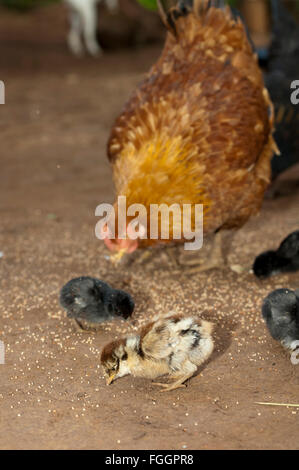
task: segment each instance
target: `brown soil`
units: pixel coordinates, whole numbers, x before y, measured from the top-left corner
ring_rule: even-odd
[[[153,256],[151,262],[116,269],[111,266],[102,243],[94,237],[96,204],[113,200],[111,172],[106,159],[106,142],[111,124],[131,91],[158,54],[159,48],[112,52],[99,60],[71,58],[64,44],[64,19],[59,7],[49,10],[49,17],[44,18],[45,11],[24,17],[3,13],[0,20],[0,78],[6,82],[6,105],[0,107],[1,145],[0,200],[0,250],[5,254],[0,260],[0,338],[6,345],[6,365],[0,365],[0,448],[85,449],[271,449],[298,448],[299,408],[265,407],[255,402],[299,403],[299,367],[291,364],[288,354],[269,337],[260,315],[262,298],[272,289],[280,287],[299,288],[299,273],[274,277],[261,283],[248,272],[238,275],[228,269],[207,272],[193,277],[173,275],[167,258]],[[156,313],[170,310],[201,315],[216,322],[216,350],[211,360],[197,377],[193,378],[186,389],[163,394],[147,380],[126,377],[107,388],[99,364],[100,349],[107,341],[137,329]],[[58,303],[59,290],[66,281],[79,275],[94,275],[130,292],[137,302],[132,322],[107,324],[96,333],[78,334]],[[252,219],[234,238],[229,257],[229,263],[248,267],[260,251],[277,245],[284,236],[299,226],[299,193],[294,186],[292,191],[278,199],[265,201],[260,217]]]

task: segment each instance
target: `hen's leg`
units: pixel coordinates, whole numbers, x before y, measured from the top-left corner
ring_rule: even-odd
[[[217,232],[214,237],[213,244],[211,249],[209,255],[205,261],[201,264],[189,267],[186,268],[183,272],[190,274],[206,271],[214,268],[218,268],[224,265],[225,262],[222,250],[222,236],[221,232]]]
[[[174,267],[179,267],[179,265],[176,254],[176,247],[174,246],[167,247],[169,246],[167,246],[162,249],[152,249],[148,248],[141,253],[131,264],[135,263],[138,264],[142,264],[143,262],[152,260],[155,256],[159,256],[161,259],[161,256],[165,256],[166,260],[166,261],[170,261],[171,265]]]
[[[176,249],[178,247],[174,246],[171,246],[166,248],[166,253],[171,264],[174,268],[178,268],[179,266],[178,255]]]
[[[138,264],[142,264],[145,260],[149,260],[148,259],[151,255],[152,254],[150,250],[149,249],[144,251],[143,251],[141,255],[137,258],[136,263]]]

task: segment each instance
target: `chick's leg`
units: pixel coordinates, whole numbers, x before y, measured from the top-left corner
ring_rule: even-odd
[[[156,382],[152,382],[152,385],[162,386],[160,387],[167,389],[165,390],[166,392],[168,388],[169,390],[169,387],[172,387],[172,384],[162,383]],[[182,384],[176,387],[177,388],[185,388],[185,386],[186,385]],[[162,389],[161,391],[163,391]]]
[[[161,392],[165,392],[174,390],[180,388],[184,388],[187,386],[183,383],[187,380],[193,376],[194,371],[192,371],[192,372],[181,377],[176,381],[174,383],[170,384],[164,388]]]
[[[77,332],[84,333],[89,333],[89,330],[85,328],[84,328],[83,324],[78,320],[79,319],[73,318],[73,322],[77,331]]]
[[[160,391],[162,392],[174,390],[180,388],[184,388],[187,386],[183,383],[193,376],[197,369],[197,366],[189,361],[186,361],[183,366],[183,369],[179,372],[175,374],[174,374],[170,377],[175,381],[169,384],[161,383],[154,383],[155,385],[159,385],[165,389]]]

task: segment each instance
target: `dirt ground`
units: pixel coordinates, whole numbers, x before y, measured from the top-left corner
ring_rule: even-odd
[[[268,335],[260,314],[262,298],[272,289],[282,287],[299,288],[299,273],[274,277],[260,283],[247,271],[239,275],[228,269],[216,270],[194,276],[175,276],[166,257],[153,256],[152,261],[130,267],[112,268],[102,243],[94,237],[95,207],[100,203],[114,200],[111,173],[106,157],[106,142],[111,124],[131,91],[159,53],[159,47],[109,52],[100,60],[71,58],[65,45],[65,17],[59,7],[20,18],[0,13],[0,79],[6,83],[6,104],[0,107],[1,157],[0,188],[0,249],[3,253],[0,263],[0,338],[6,346],[6,364],[0,366],[0,449],[12,449],[294,449],[298,448],[299,408],[261,406],[258,402],[299,403],[299,367],[291,364],[289,356]],[[99,353],[107,341],[136,330],[158,312],[165,313],[171,310],[202,316],[215,322],[216,349],[211,360],[197,377],[193,378],[186,389],[163,394],[147,380],[127,377],[107,387],[99,364]],[[66,281],[80,275],[93,275],[130,292],[137,303],[132,322],[107,323],[97,333],[79,334],[58,304],[59,290]],[[283,237],[299,227],[299,189],[294,183],[299,177],[299,168],[285,176],[284,186],[292,190],[278,198],[265,201],[262,212],[235,235],[228,262],[249,268],[255,256],[262,250],[277,246]]]

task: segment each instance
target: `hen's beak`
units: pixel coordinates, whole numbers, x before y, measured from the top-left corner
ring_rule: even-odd
[[[116,375],[115,373],[111,375],[106,379],[106,385],[110,385],[113,381]]]

